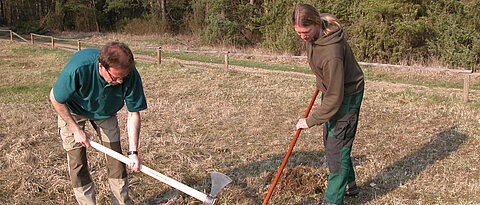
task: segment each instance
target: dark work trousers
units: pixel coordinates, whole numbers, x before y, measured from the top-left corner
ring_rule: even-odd
[[[330,171],[328,178],[328,185],[325,194],[325,200],[332,203],[337,204],[343,203],[346,187],[348,183],[355,181],[355,175],[351,158],[351,150],[357,129],[359,113],[364,91],[350,96],[344,96],[342,104],[340,108],[337,112],[328,122],[324,123],[323,137],[328,167]]]

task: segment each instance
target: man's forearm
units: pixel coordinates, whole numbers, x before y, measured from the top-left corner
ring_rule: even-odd
[[[53,92],[53,88],[50,93],[50,100],[53,106],[57,113],[67,124],[72,132],[74,132],[80,128],[73,118],[67,106],[64,104],[59,103],[55,100]]]
[[[129,143],[129,151],[137,151],[138,147],[139,136],[140,132],[141,122],[140,112],[128,112],[128,119],[127,124]]]

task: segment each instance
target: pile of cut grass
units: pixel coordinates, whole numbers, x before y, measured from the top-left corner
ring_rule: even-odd
[[[159,66],[148,63],[138,63],[137,67],[143,80],[149,108],[142,113],[142,127],[139,152],[144,164],[205,193],[209,192],[210,182],[208,173],[212,171],[224,172],[234,181],[220,193],[217,204],[261,204],[295,133],[294,127],[298,118],[303,115],[314,90],[314,77],[310,75],[297,75],[292,73],[225,71],[216,68],[194,66],[178,61],[169,61]],[[346,198],[345,204],[480,204],[478,180],[480,173],[478,169],[480,138],[479,92],[474,90],[468,103],[461,102],[462,89],[420,86],[379,80],[367,79],[357,138],[352,153],[361,193],[357,198]],[[56,126],[56,115],[47,98],[49,90],[71,53],[2,40],[0,47],[1,74],[0,95],[0,204],[74,204],[75,200],[69,183],[65,155]],[[288,164],[271,199],[269,204],[311,204],[322,198],[327,174],[321,134],[321,126],[302,131]],[[141,173],[129,173],[130,195],[136,204],[200,204],[197,200],[179,192]],[[104,204],[110,202],[103,154],[89,148],[88,157],[97,191],[97,202]],[[126,112],[123,108],[118,114],[122,133],[122,143],[126,151]]]

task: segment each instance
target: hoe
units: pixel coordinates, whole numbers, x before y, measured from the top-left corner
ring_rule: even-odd
[[[212,172],[211,175],[212,185],[210,194],[208,195],[205,194],[177,181],[162,174],[148,167],[141,165],[140,171],[160,181],[195,198],[201,201],[205,204],[209,205],[213,205],[219,192],[222,189],[232,181],[229,177],[221,173],[217,172]],[[100,151],[126,164],[130,162],[129,158],[102,145],[93,141],[90,141],[91,146]]]
[[[263,205],[267,205],[269,200],[278,181],[289,158],[295,145],[301,131],[301,129],[297,129],[296,135],[294,137],[285,157],[283,161],[271,186],[262,204]],[[306,112],[303,118],[307,118],[310,111],[312,107],[319,92],[319,88],[318,90],[317,88],[312,99],[311,100]]]

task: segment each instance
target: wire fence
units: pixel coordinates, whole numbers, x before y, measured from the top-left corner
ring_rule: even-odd
[[[263,57],[268,58],[281,58],[302,59],[306,59],[306,56],[273,55],[258,54],[236,53],[231,52],[227,51],[210,51],[192,50],[174,49],[150,46],[130,46],[130,48],[135,49],[152,49],[157,51],[156,62],[157,64],[161,64],[162,51],[176,52],[189,53],[196,53],[211,54],[224,55],[224,69],[228,71],[229,63],[229,56]],[[430,71],[436,71],[449,72],[456,73],[464,75],[464,88],[463,97],[465,101],[468,101],[469,90],[470,84],[470,80],[471,76],[480,76],[480,73],[474,73],[473,70],[468,70],[452,69],[442,68],[426,67],[412,66],[396,65],[375,63],[361,62],[357,62],[361,65],[379,67],[408,69]],[[76,43],[76,49],[81,51],[82,46],[89,45],[95,45],[100,47],[106,44],[100,43],[87,41],[74,39],[69,39],[59,38],[52,36],[30,33],[30,39],[30,43],[35,44],[35,37],[42,38],[46,38],[50,40],[49,44],[51,45],[51,48],[55,48],[55,41],[71,42]],[[13,40],[13,35],[25,42],[29,42],[29,41],[17,34],[11,30],[0,30],[0,32],[10,32],[10,40],[14,41]]]

